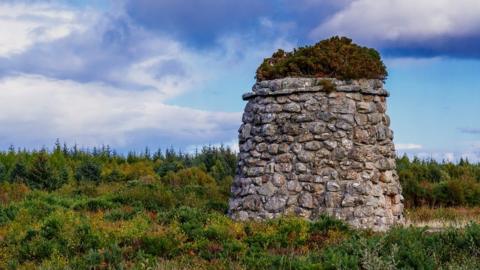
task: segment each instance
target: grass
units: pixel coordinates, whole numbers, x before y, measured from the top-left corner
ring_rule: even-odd
[[[442,230],[449,227],[454,227],[459,228],[467,226],[469,223],[473,222],[480,223],[480,207],[441,207],[437,208],[423,207],[418,207],[420,208],[406,209],[405,213],[407,222],[405,226],[427,227],[431,230]]]

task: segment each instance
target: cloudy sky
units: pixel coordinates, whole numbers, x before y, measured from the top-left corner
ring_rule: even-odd
[[[290,49],[313,43],[333,35],[346,35],[363,45],[375,47],[381,52],[390,74],[386,86],[391,93],[389,108],[398,152],[428,158],[455,160],[462,156],[480,162],[480,3],[476,0],[198,0],[1,0],[0,6],[0,148],[5,149],[12,144],[18,147],[35,148],[52,145],[57,138],[70,144],[76,143],[85,147],[107,144],[121,151],[172,146],[188,151],[199,145],[223,143],[234,146],[244,104],[240,95],[249,90],[254,82],[254,72],[262,60],[278,48]]]

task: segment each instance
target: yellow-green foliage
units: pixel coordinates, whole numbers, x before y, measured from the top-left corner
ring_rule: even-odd
[[[235,222],[226,215],[230,184],[236,163],[232,153],[207,150],[195,157],[178,156],[172,152],[162,157],[130,156],[126,158],[104,154],[90,155],[86,153],[64,154],[57,152],[48,155],[50,169],[59,171],[63,165],[70,174],[68,182],[54,190],[25,183],[19,166],[12,166],[21,158],[27,166],[36,154],[0,154],[0,163],[6,164],[7,172],[17,167],[14,179],[6,179],[0,182],[0,269],[373,269],[479,269],[480,227],[473,223],[463,229],[450,229],[435,233],[413,228],[395,228],[387,233],[353,230],[340,221],[324,216],[313,222],[293,217],[286,217],[265,222]],[[459,165],[412,161],[400,159],[397,164],[408,200],[414,202],[429,199],[438,203],[455,202],[475,203],[474,191],[480,179],[479,166],[465,163]],[[440,217],[454,220],[463,215],[473,218],[478,215],[478,210],[464,210],[465,214],[449,209],[408,210],[409,216],[421,220]],[[97,182],[86,179],[74,181],[73,173],[85,158],[98,165],[101,170],[101,179]],[[405,183],[418,183],[409,190]],[[84,177],[91,172],[84,170]]]
[[[440,163],[433,161],[423,161],[416,159],[411,161],[405,156],[397,160],[397,169],[403,189],[403,194],[407,207],[420,207],[424,206],[435,207],[449,207],[476,206],[480,205],[480,164],[471,164],[462,159],[458,165],[447,163]]]
[[[143,177],[151,176],[155,176],[154,165],[152,162],[140,161],[142,162],[129,163],[125,163],[119,166],[119,169],[124,176],[126,180],[132,180],[139,179]]]
[[[257,70],[256,75],[257,81],[269,80],[287,77],[326,77],[342,79],[361,79],[359,78],[385,80],[387,76],[386,68],[381,59],[380,55],[375,49],[359,46],[354,43],[349,38],[336,36],[329,39],[323,40],[312,46],[301,47],[291,52],[286,52],[281,49],[274,53],[271,58],[266,58]]]
[[[211,186],[215,184],[215,179],[206,173],[206,172],[199,168],[193,168],[183,169],[175,173],[171,172],[167,173],[163,178],[162,176],[162,182],[177,187],[190,185]]]
[[[27,186],[23,184],[15,185],[17,184],[13,184],[6,182],[2,182],[4,183],[0,183],[0,205],[7,205],[12,202],[20,201],[21,200],[28,194],[29,190]]]
[[[109,189],[109,184],[89,185],[97,196],[76,195],[67,188],[52,192],[34,191],[21,199],[9,202],[1,207],[2,213],[11,212],[0,226],[0,269],[160,269],[167,266],[179,268],[212,269],[361,269],[375,265],[389,268],[434,269],[455,265],[470,268],[478,268],[480,261],[475,257],[465,260],[480,248],[480,226],[473,224],[462,230],[449,230],[438,233],[430,233],[417,229],[395,229],[385,234],[351,230],[345,223],[323,216],[313,223],[293,216],[266,222],[236,222],[214,208],[209,208],[210,196],[197,198],[200,206],[186,207],[176,192],[182,192],[178,187],[170,186],[166,183],[118,183]],[[179,201],[166,208],[161,190],[169,190]],[[203,181],[203,173],[198,173],[201,179],[188,179],[188,183],[195,185],[212,185],[211,180]],[[191,177],[195,174],[178,171],[180,175]],[[161,199],[152,199],[155,195]]]

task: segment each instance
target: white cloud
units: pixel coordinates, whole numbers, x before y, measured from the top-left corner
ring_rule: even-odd
[[[466,36],[477,33],[480,22],[480,3],[476,0],[381,0],[354,0],[348,6],[334,15],[311,32],[313,39],[334,34],[351,36],[357,40],[370,43],[375,42],[405,40],[419,41],[444,36],[454,37],[459,36]]]
[[[77,143],[84,146],[107,144],[119,148],[141,147],[155,143],[177,147],[192,145],[216,144],[222,141],[237,149],[236,134],[241,121],[241,113],[216,112],[172,105],[172,98],[200,89],[213,82],[230,80],[235,73],[248,74],[253,83],[254,68],[264,57],[280,47],[288,49],[294,47],[281,36],[273,40],[259,40],[252,34],[231,34],[218,39],[215,48],[195,50],[170,37],[152,32],[134,23],[121,11],[100,13],[91,9],[77,10],[56,6],[49,2],[45,4],[34,3],[28,4],[0,4],[0,24],[9,26],[0,28],[0,148],[12,144],[21,147],[35,147],[51,144],[57,138],[68,143]],[[250,85],[239,85],[236,80],[227,87],[247,89]],[[218,91],[230,91],[230,89],[218,89]],[[238,94],[238,103],[242,102]]]
[[[61,138],[69,142],[76,142],[83,145],[97,145],[105,143],[115,146],[123,146],[127,143],[131,143],[141,132],[147,130],[159,138],[172,137],[187,142],[207,143],[229,138],[234,134],[241,117],[239,113],[210,112],[162,104],[162,96],[159,92],[153,91],[134,92],[117,89],[98,83],[85,83],[47,78],[42,76],[22,75],[14,77],[3,78],[0,82],[0,125],[2,129],[1,138],[2,142],[9,142],[24,145],[30,145],[50,143],[56,138]]]
[[[0,4],[0,57],[5,57],[0,64],[0,75],[26,73],[79,81],[102,82],[133,90],[155,89],[162,94],[163,99],[175,97],[205,81],[204,68],[198,65],[196,61],[201,55],[188,49],[179,42],[168,37],[151,33],[139,26],[135,25],[121,12],[115,13],[101,13],[91,9],[71,9],[51,3],[40,4],[36,2],[27,4]],[[164,74],[157,74],[163,63],[175,62],[183,72],[176,74],[164,70]]]
[[[150,31],[135,23],[122,11],[100,13],[90,9],[82,10],[71,10],[51,4],[39,4],[35,3],[28,4],[0,4],[0,25],[7,21],[11,17],[2,17],[1,12],[8,13],[12,10],[13,23],[21,24],[27,21],[29,26],[21,29],[1,28],[5,35],[0,35],[0,57],[3,45],[10,58],[0,61],[0,75],[20,73],[38,74],[48,77],[94,82],[99,81],[133,90],[155,89],[163,94],[163,99],[170,99],[186,92],[201,89],[202,85],[215,79],[223,77],[234,69],[250,66],[252,62],[256,65],[266,56],[279,47],[293,48],[293,44],[286,42],[281,35],[276,40],[260,41],[248,34],[238,35],[234,33],[219,38],[215,47],[203,50],[195,50],[168,36]],[[55,38],[38,39],[29,34],[34,29],[50,29],[49,27],[66,27],[70,30]],[[18,44],[8,36],[21,36],[22,44]],[[177,68],[177,73],[171,70]],[[173,64],[178,66],[172,68]]]
[[[418,144],[408,143],[398,143],[400,144],[395,144],[395,148],[398,150],[413,150],[422,149],[422,145]]]
[[[89,18],[84,14],[63,8],[57,8],[52,10],[50,5],[28,4],[12,4],[4,3],[0,5],[0,42],[0,56],[6,57],[23,52],[36,43],[47,42],[63,38],[75,31],[83,31],[85,28],[80,21],[89,21]]]

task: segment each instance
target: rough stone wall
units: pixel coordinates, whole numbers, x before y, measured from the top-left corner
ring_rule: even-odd
[[[238,220],[252,219],[257,220],[274,218],[283,215],[295,215],[314,220],[320,214],[327,214],[345,220],[356,228],[371,228],[375,230],[384,230],[394,224],[403,223],[403,198],[395,167],[395,153],[393,140],[393,132],[389,129],[390,120],[386,113],[386,100],[388,93],[380,80],[365,80],[343,81],[328,79],[336,86],[333,91],[323,87],[325,79],[305,78],[286,78],[277,80],[257,82],[251,92],[244,95],[244,100],[248,100],[239,132],[240,151],[237,172],[232,188],[229,211],[231,217]]]

